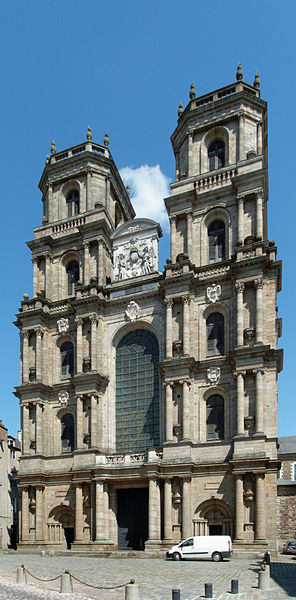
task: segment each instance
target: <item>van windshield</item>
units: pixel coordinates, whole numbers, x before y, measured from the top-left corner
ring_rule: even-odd
[[[190,539],[189,539],[183,542],[180,546],[181,547],[193,546],[193,538],[192,538]]]

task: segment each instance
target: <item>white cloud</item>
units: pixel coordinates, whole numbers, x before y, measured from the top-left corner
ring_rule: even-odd
[[[137,217],[143,217],[150,218],[160,223],[164,230],[168,232],[168,218],[163,198],[170,195],[169,183],[170,179],[162,172],[159,165],[152,166],[144,165],[137,168],[125,167],[120,170],[120,174],[125,184],[129,184],[131,201],[135,210]]]

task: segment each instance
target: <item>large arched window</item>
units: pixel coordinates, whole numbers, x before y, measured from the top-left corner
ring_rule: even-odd
[[[209,225],[208,230],[208,235],[209,263],[219,262],[225,260],[225,225],[223,221],[214,221]]]
[[[218,395],[212,395],[207,399],[206,404],[206,418],[207,436],[207,440],[216,439],[224,439],[224,400],[222,396]]]
[[[61,453],[71,453],[74,449],[74,419],[72,413],[67,413],[61,417]]]
[[[207,356],[224,355],[224,318],[222,314],[218,313],[213,313],[208,316],[206,323],[207,347]]]
[[[160,441],[159,436],[159,374],[158,369],[159,353],[158,342],[154,334],[146,330],[135,330],[125,336],[118,345],[116,354],[116,452],[142,451],[152,446],[158,446]]]
[[[67,286],[68,296],[72,296],[75,295],[75,286],[76,284],[79,280],[79,265],[77,261],[72,261],[67,265],[66,269],[67,277]]]
[[[61,361],[61,379],[72,377],[74,374],[74,351],[73,344],[68,341],[63,343],[60,349]]]
[[[217,140],[210,145],[208,149],[209,171],[212,171],[221,168],[225,166],[225,146],[224,142]]]
[[[79,193],[77,190],[73,190],[68,193],[66,201],[67,205],[68,218],[76,215],[79,214]]]

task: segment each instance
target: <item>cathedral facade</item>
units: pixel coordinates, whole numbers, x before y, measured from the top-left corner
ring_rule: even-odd
[[[237,547],[276,548],[277,458],[277,375],[282,367],[282,352],[276,348],[282,321],[277,317],[276,296],[281,287],[281,266],[274,241],[268,241],[267,224],[268,179],[267,134],[267,104],[260,97],[260,81],[257,73],[253,85],[244,82],[240,64],[234,83],[198,98],[192,83],[187,108],[179,105],[177,126],[171,138],[176,164],[176,177],[165,203],[170,222],[172,249],[162,272],[158,263],[159,224],[149,219],[138,219],[112,157],[107,133],[102,146],[93,142],[89,127],[86,142],[58,153],[53,141],[39,185],[43,204],[43,224],[34,229],[34,239],[28,243],[33,261],[33,298],[25,294],[16,321],[21,337],[21,380],[16,392],[20,401],[22,421],[22,457],[20,463],[21,522],[20,546],[101,551],[116,549],[161,550],[192,535],[230,534]]]

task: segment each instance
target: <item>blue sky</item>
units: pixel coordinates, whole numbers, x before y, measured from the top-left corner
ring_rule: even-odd
[[[242,63],[245,81],[252,83],[256,71],[260,72],[262,97],[269,102],[269,236],[278,244],[278,258],[283,259],[283,290],[279,296],[279,316],[283,316],[283,334],[279,346],[284,348],[284,370],[279,377],[279,435],[295,435],[296,407],[294,388],[295,322],[293,313],[296,289],[293,265],[294,237],[294,182],[290,169],[294,172],[295,100],[295,35],[296,5],[295,1],[251,0],[243,2],[229,0],[205,2],[198,0],[86,0],[82,2],[75,0],[14,0],[0,3],[0,45],[2,92],[0,97],[1,143],[2,264],[1,325],[3,339],[1,346],[1,404],[0,417],[13,435],[19,426],[18,402],[13,395],[14,386],[19,384],[19,334],[12,322],[24,292],[32,294],[32,266],[25,242],[33,238],[32,228],[41,224],[41,195],[37,186],[53,138],[58,151],[84,141],[88,125],[92,126],[94,142],[103,143],[105,130],[109,131],[111,152],[119,168],[139,169],[148,166],[156,169],[145,171],[155,195],[155,218],[161,218],[161,192],[174,177],[174,161],[169,138],[176,125],[178,102],[187,104],[190,85],[193,80],[199,95],[235,81],[236,64]],[[161,267],[168,255],[168,235],[161,242]],[[138,212],[147,213],[144,195]]]

